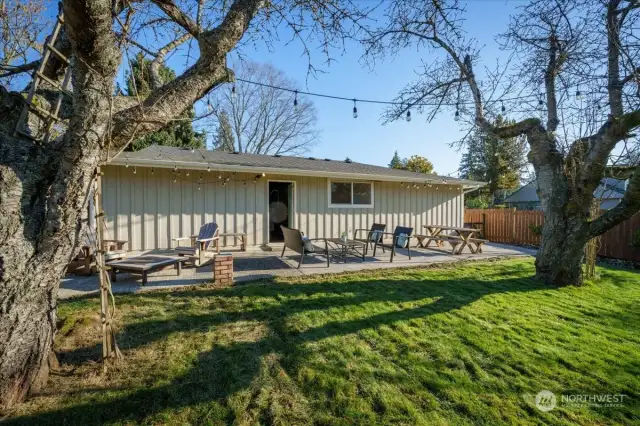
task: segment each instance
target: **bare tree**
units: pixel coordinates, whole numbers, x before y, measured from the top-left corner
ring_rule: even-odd
[[[545,217],[541,244],[536,261],[536,275],[547,282],[559,285],[580,284],[583,278],[581,266],[586,242],[630,217],[640,209],[640,168],[637,162],[614,167],[616,148],[635,139],[633,132],[640,124],[639,80],[637,31],[640,3],[634,0],[533,0],[522,7],[512,19],[508,32],[498,40],[511,55],[506,64],[478,72],[473,67],[481,61],[481,52],[463,30],[463,10],[456,1],[407,0],[393,2],[387,10],[388,24],[370,33],[365,40],[369,55],[387,54],[409,46],[418,46],[438,58],[427,63],[418,80],[403,90],[398,99],[404,106],[388,110],[387,119],[398,119],[410,108],[418,109],[432,118],[443,110],[453,112],[465,122],[501,137],[525,136],[530,147],[529,159],[537,176],[538,191]],[[629,180],[628,188],[620,204],[594,220],[589,219],[594,190],[603,177],[612,174]],[[496,115],[508,111],[513,123],[499,127],[493,124]],[[587,114],[593,118],[585,120]]]
[[[19,1],[11,0],[0,0],[0,78],[4,76],[5,84],[9,85],[23,72],[34,68],[35,62],[29,60],[35,55],[39,56],[42,39],[41,35],[48,22],[43,13],[45,9],[44,0],[23,0]]]
[[[302,154],[319,140],[319,131],[315,128],[317,111],[309,99],[296,93],[297,85],[282,72],[271,65],[252,62],[245,62],[238,74],[238,82],[233,86],[228,86],[223,90],[219,91],[216,97],[214,110],[219,122],[222,114],[228,114],[233,131],[235,151],[256,154]],[[278,87],[287,89],[291,91],[277,89]],[[245,81],[257,83],[253,84]]]
[[[0,85],[0,203],[0,409],[9,407],[46,382],[52,345],[56,327],[56,310],[59,281],[78,243],[81,216],[90,186],[95,182],[97,169],[137,138],[161,128],[184,113],[213,89],[234,79],[233,72],[227,67],[226,56],[245,42],[268,41],[286,28],[305,45],[313,38],[323,47],[339,45],[357,29],[357,22],[367,13],[350,2],[331,0],[312,0],[267,2],[260,0],[211,1],[133,0],[63,0],[64,34],[59,39],[68,46],[73,87],[60,113],[67,123],[64,134],[45,143],[15,136],[14,130],[24,103],[23,95],[9,92]],[[186,42],[190,47],[184,50],[188,63],[184,72],[171,81],[156,85],[146,95],[114,96],[114,85],[121,63],[125,64],[138,49],[159,63]],[[50,79],[58,77],[64,61],[51,61],[45,70]]]

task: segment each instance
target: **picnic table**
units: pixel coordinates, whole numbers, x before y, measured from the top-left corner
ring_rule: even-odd
[[[423,225],[426,231],[426,235],[416,236],[418,239],[418,245],[423,248],[428,248],[431,242],[448,241],[454,246],[453,254],[461,254],[465,247],[469,247],[470,253],[475,253],[482,252],[481,246],[486,241],[473,237],[482,231],[476,228],[454,227],[439,225]],[[453,231],[455,235],[443,235],[442,231]],[[456,245],[460,244],[460,248],[456,250]]]
[[[142,286],[146,285],[148,273],[159,270],[172,265],[177,269],[177,276],[181,275],[182,263],[186,262],[186,258],[181,257],[159,256],[138,256],[106,263],[106,265],[110,270],[110,277],[112,282],[116,282],[116,274],[118,271],[134,273],[142,275]]]

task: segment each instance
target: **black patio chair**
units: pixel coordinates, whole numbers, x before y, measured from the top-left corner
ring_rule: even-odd
[[[375,242],[373,256],[375,257],[377,247],[379,246],[383,248],[383,253],[385,247],[391,249],[390,263],[392,262],[396,251],[399,247],[397,247],[397,243],[399,238],[402,234],[406,235],[408,240],[406,249],[408,253],[409,259],[411,259],[410,242],[409,241],[413,231],[413,228],[408,227],[396,226],[393,233],[384,232],[383,235],[388,235],[392,236],[391,244],[385,244],[381,237],[380,240]]]
[[[369,245],[373,246],[376,242],[373,236],[374,232],[377,232],[377,240],[381,241],[383,237],[383,234],[386,228],[386,224],[373,223],[369,230],[365,229],[356,229],[354,232],[353,240],[362,242],[366,243],[365,248],[365,255],[366,255]],[[358,232],[366,232],[366,238],[357,238]],[[384,253],[384,246],[383,251]]]
[[[281,225],[284,237],[284,244],[281,256],[283,258],[286,248],[288,248],[300,254],[300,258],[298,268],[299,269],[302,264],[305,255],[316,255],[325,256],[327,260],[327,267],[330,267],[328,245],[325,238],[308,239],[307,241],[324,241],[324,247],[312,244],[312,251],[305,247],[302,232],[296,229],[292,229]]]

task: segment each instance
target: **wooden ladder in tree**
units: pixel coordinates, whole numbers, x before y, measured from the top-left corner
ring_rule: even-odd
[[[43,143],[47,143],[50,138],[51,131],[53,124],[62,121],[58,115],[65,95],[73,95],[69,90],[71,75],[71,68],[69,65],[69,59],[54,46],[64,24],[64,17],[60,3],[59,10],[53,32],[44,44],[42,58],[39,65],[32,74],[32,80],[28,94],[25,100],[21,114],[16,126],[15,132],[16,136],[24,136],[34,140],[38,139],[30,132],[27,124],[29,111],[32,111],[46,122]],[[48,110],[34,103],[34,99],[40,84],[43,80],[59,91],[57,98],[50,106]],[[52,54],[56,56],[64,63],[65,69],[63,79],[61,84],[46,76],[44,72],[47,62]]]

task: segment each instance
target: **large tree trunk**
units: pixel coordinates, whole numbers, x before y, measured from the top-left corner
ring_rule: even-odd
[[[113,81],[120,57],[111,28],[111,3],[107,1],[85,3],[81,0],[68,0],[63,3],[66,25],[76,59],[72,72],[74,93],[73,114],[64,137],[43,145],[36,141],[11,137],[15,117],[22,107],[22,102],[14,99],[13,106],[7,96],[0,106],[0,114],[7,119],[0,128],[0,258],[2,267],[0,271],[0,410],[22,400],[27,393],[45,384],[48,374],[48,362],[55,335],[57,295],[60,279],[77,246],[81,213],[86,205],[88,191],[101,158],[101,148],[108,143],[108,127],[111,120]]]
[[[534,129],[528,135],[532,148],[529,157],[535,168],[537,180],[537,191],[544,214],[544,222],[540,247],[536,259],[536,277],[547,283],[558,286],[583,284],[582,267],[585,246],[588,240],[590,207],[593,199],[594,181],[599,183],[599,179],[593,179],[586,183],[577,178],[579,172],[575,166],[566,164],[563,157],[555,148],[554,136],[547,132]]]
[[[535,262],[536,270],[536,277],[548,283],[560,286],[567,285],[579,285],[583,282],[582,271],[582,266],[584,255],[584,250],[587,240],[587,233],[588,227],[587,222],[580,217],[564,217],[554,212],[545,212],[545,220],[541,243]]]

